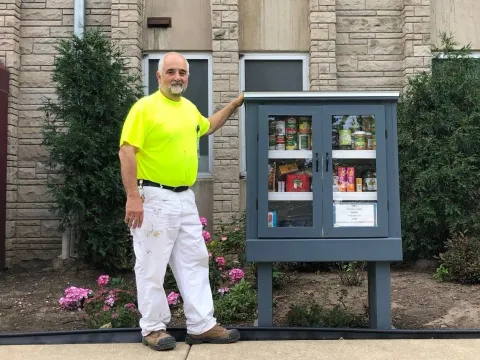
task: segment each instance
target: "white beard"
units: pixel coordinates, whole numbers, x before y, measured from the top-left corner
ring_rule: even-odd
[[[187,87],[182,84],[174,84],[170,86],[170,90],[172,94],[179,95],[183,94]]]

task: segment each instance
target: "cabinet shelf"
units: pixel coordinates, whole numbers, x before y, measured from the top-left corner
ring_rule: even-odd
[[[312,201],[313,199],[313,193],[311,192],[269,192],[268,195],[268,200],[271,201]]]
[[[268,155],[269,159],[312,159],[312,150],[269,150]],[[334,159],[376,159],[376,150],[335,150],[331,153]]]
[[[376,201],[377,199],[377,192],[333,192],[333,200],[336,201]]]
[[[376,157],[376,150],[334,150],[332,153],[332,157],[335,159],[375,159]]]
[[[269,150],[268,155],[269,159],[311,159],[312,157],[312,151],[310,150]]]

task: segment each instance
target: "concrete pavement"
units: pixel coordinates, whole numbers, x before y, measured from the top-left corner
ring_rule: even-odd
[[[480,339],[472,340],[342,340],[308,341],[248,341],[227,345],[216,345],[204,344],[190,347],[184,343],[178,343],[176,350],[165,352],[155,352],[140,344],[100,344],[78,345],[38,345],[0,346],[0,360],[63,360],[67,359],[84,360],[124,360],[135,359],[148,360],[152,359],[173,360],[256,360],[297,360],[315,359],[322,360],[361,360],[385,360],[389,358],[400,360],[475,360],[480,359]]]

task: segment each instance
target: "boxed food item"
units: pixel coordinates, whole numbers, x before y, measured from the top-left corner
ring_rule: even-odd
[[[310,178],[308,174],[288,174],[286,177],[286,191],[289,192],[308,192],[310,189]]]
[[[345,167],[338,167],[338,191],[342,192],[346,192],[347,188],[347,168]]]
[[[277,225],[277,212],[275,211],[270,211],[272,212],[268,212],[268,227],[276,227]]]
[[[347,167],[347,192],[355,192],[355,168],[353,167]]]
[[[290,164],[280,165],[279,168],[280,175],[283,175],[291,173],[296,172],[299,170],[297,165],[296,163],[292,163]]]

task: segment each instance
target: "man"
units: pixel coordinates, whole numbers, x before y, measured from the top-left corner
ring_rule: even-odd
[[[186,340],[187,344],[212,343],[230,343],[240,339],[238,330],[227,330],[216,323],[209,280],[208,254],[202,234],[202,227],[193,192],[189,187],[195,183],[198,167],[198,144],[200,136],[212,134],[221,127],[236,109],[244,103],[242,94],[208,119],[202,116],[194,104],[182,96],[188,87],[189,64],[181,54],[173,52],[167,54],[160,60],[157,75],[159,90],[153,94],[142,98],[133,105],[125,121],[121,135],[119,156],[121,164],[122,179],[127,195],[125,220],[133,236],[133,245],[136,258],[135,269],[139,310],[142,316],[140,323],[143,344],[155,350],[173,349],[176,345],[175,339],[165,331],[171,317],[163,285],[167,264],[171,267],[184,303],[184,310],[187,321],[187,335]]]

